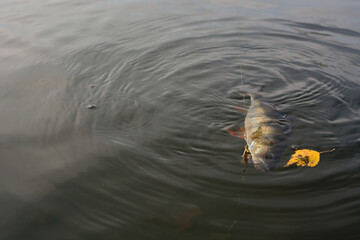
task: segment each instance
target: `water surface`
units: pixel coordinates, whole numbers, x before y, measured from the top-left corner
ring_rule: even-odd
[[[0,239],[279,239],[359,239],[360,209],[360,130],[360,65],[360,3],[351,0],[289,1],[202,0],[198,1],[32,1],[6,0],[0,2],[0,211]],[[294,129],[289,144],[321,151],[336,148],[336,152],[322,155],[319,165],[313,168],[281,168],[294,152],[288,147],[275,171],[263,174],[248,165],[244,179],[240,162],[245,142],[228,134],[223,128],[244,122],[245,115],[234,110],[235,106],[248,106],[249,102],[235,91],[240,90],[255,92],[260,89],[263,98],[289,116]]]

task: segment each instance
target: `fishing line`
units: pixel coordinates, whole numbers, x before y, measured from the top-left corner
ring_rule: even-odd
[[[241,41],[241,37],[240,22],[240,16],[239,12],[240,4],[240,0],[236,0],[236,9],[237,17],[236,17],[238,36],[238,42],[240,45]],[[242,94],[243,104],[243,108],[244,110],[246,106],[245,103],[245,95],[244,84],[243,71],[243,67],[242,60],[240,57],[240,75]],[[246,162],[242,173],[242,183],[244,183],[246,168]],[[241,46],[239,46],[240,51],[239,52],[239,56],[241,56]]]
[[[240,6],[240,0],[236,0],[236,11],[237,15],[236,19],[237,25],[238,35],[238,39],[239,45],[241,41],[240,18],[239,10]],[[242,93],[243,105],[243,109],[245,109],[245,96],[244,83],[243,70],[243,66],[241,58],[240,61],[240,76]],[[244,168],[242,172],[242,184],[244,184],[245,174],[246,170],[246,166],[247,164],[245,162],[244,167]],[[239,46],[240,51],[239,52],[240,57],[241,55],[241,46]]]
[[[240,26],[240,16],[239,14],[240,0],[236,0],[236,14],[237,14],[236,18],[238,34],[238,41],[240,45],[241,38],[240,33],[241,35]],[[243,65],[241,59],[240,60],[240,77],[242,93],[243,105],[243,109],[245,109],[245,95],[244,86],[243,69]],[[242,180],[241,184],[243,185],[245,180],[246,166],[248,164],[244,163],[244,167],[242,173]],[[232,229],[237,223],[237,215],[235,215],[234,218],[234,220],[230,227],[229,227],[228,231],[229,233]],[[238,208],[240,209],[241,204],[240,191],[238,194]],[[240,52],[240,56],[241,54],[241,49],[239,46]]]

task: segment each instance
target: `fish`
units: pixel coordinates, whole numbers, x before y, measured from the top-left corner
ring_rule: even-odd
[[[288,140],[292,131],[292,127],[287,115],[281,112],[273,105],[264,101],[262,101],[258,94],[249,93],[245,92],[244,94],[248,95],[251,100],[251,104],[246,112],[247,112],[245,119],[243,128],[232,128],[226,129],[231,135],[245,139],[247,144],[244,152],[243,157],[245,164],[249,160],[253,162],[255,169],[262,171],[269,171],[274,170],[288,144]],[[235,110],[244,111],[243,109],[237,108]]]

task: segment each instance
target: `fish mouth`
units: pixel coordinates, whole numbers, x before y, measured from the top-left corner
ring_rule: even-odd
[[[256,158],[258,159],[253,159],[254,166],[257,170],[265,172],[267,171],[271,171],[270,170],[269,164],[268,164],[261,158]]]

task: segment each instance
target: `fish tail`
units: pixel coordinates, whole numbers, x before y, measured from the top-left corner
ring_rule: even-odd
[[[239,90],[235,91],[240,95],[243,95],[244,98],[248,97],[252,100],[256,97],[256,93],[252,93],[245,91]]]
[[[237,93],[242,94],[243,96],[247,95],[245,96],[250,97],[251,100],[258,98],[260,94],[260,92],[262,92],[265,87],[263,84],[260,88],[260,89],[253,93],[246,91],[241,90],[237,90]]]
[[[248,99],[252,100],[260,98],[260,93],[264,88],[264,86],[261,86],[259,90],[255,92],[251,92],[244,90],[242,90],[237,88],[233,89],[229,92],[229,96],[230,98],[234,98],[239,99],[239,97],[242,97],[244,99]]]

